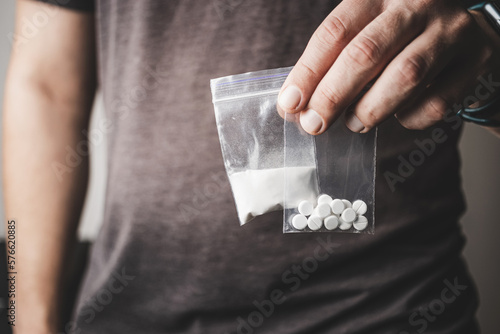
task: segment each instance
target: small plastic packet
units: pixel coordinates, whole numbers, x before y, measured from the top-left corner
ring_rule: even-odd
[[[283,228],[283,233],[310,232],[328,232],[361,233],[373,234],[375,223],[375,189],[377,128],[365,134],[354,133],[348,130],[342,116],[323,134],[316,136],[312,136],[302,131],[298,118],[288,114],[285,124],[285,206]],[[307,156],[307,164],[316,165],[319,185],[320,195],[311,201],[308,194],[298,201],[294,182],[293,169],[297,164],[297,157],[295,153],[297,143],[307,143],[310,147],[304,151],[316,150],[314,157]],[[306,162],[301,158],[301,163]]]
[[[211,88],[218,132],[225,166],[230,182],[241,226],[257,216],[270,212],[284,209],[285,190],[284,179],[285,175],[284,164],[284,120],[279,116],[276,107],[278,93],[292,67],[288,67],[229,76],[211,80]],[[294,175],[288,174],[290,181],[287,200],[290,205],[294,205],[300,199],[314,200],[318,194],[318,187],[313,139],[309,136],[304,136],[300,128],[292,127],[288,129],[289,138],[295,138],[297,145],[288,149],[289,157],[294,155]]]

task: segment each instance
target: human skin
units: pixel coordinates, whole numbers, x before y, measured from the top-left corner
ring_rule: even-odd
[[[483,15],[477,12],[470,12],[455,0],[344,0],[331,12],[314,33],[302,55],[284,83],[278,99],[278,110],[283,117],[284,113],[295,114],[306,132],[315,135],[325,132],[353,102],[367,84],[374,84],[345,115],[345,123],[352,132],[366,133],[392,115],[396,116],[400,123],[408,129],[425,129],[442,120],[455,103],[461,103],[468,96],[474,96],[479,82],[477,77],[490,78],[494,82],[496,96],[500,95],[500,37],[486,21]],[[500,135],[500,129],[490,129]]]
[[[86,156],[81,156],[81,163],[59,178],[52,165],[56,161],[64,164],[67,154],[67,147],[75,147],[86,140],[82,132],[87,127],[96,85],[95,81],[94,15],[80,13],[33,1],[18,0],[16,11],[15,36],[23,36],[22,19],[30,19],[42,11],[51,14],[47,24],[39,28],[37,34],[20,40],[24,43],[14,43],[6,81],[3,114],[3,181],[6,218],[16,220],[16,270],[18,274],[16,282],[16,321],[13,329],[15,334],[58,334],[61,300],[65,293],[65,273],[76,239],[76,230],[87,187],[88,163]]]

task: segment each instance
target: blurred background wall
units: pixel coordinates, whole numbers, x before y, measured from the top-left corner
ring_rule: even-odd
[[[460,147],[462,153],[464,190],[468,201],[468,210],[462,221],[468,240],[465,252],[471,271],[475,279],[480,293],[481,301],[479,312],[479,317],[484,333],[497,333],[500,326],[500,318],[498,313],[500,309],[500,290],[497,284],[500,280],[500,266],[497,258],[500,254],[500,220],[497,212],[500,202],[500,139],[494,137],[483,129],[473,125],[466,125]],[[97,234],[102,215],[105,189],[106,142],[105,140],[96,145],[91,146],[91,178],[85,206],[81,221],[79,233],[81,239],[91,241]],[[14,21],[14,10],[15,0],[0,1],[0,104],[3,100],[4,81],[10,52]],[[101,99],[98,94],[92,117],[92,126],[104,114]],[[5,220],[3,208],[3,203],[0,203],[0,217]],[[4,236],[3,223],[0,229],[0,239]],[[5,307],[5,300],[0,299],[0,307]]]

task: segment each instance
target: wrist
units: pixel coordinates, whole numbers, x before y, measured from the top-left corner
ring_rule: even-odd
[[[483,33],[488,35],[492,41],[496,41],[500,40],[500,22],[497,17],[500,13],[500,5],[489,2],[483,2],[482,5],[472,6],[468,10],[480,27]],[[485,4],[489,5],[486,7],[483,5]],[[488,8],[489,10],[483,9]]]
[[[489,70],[489,77],[492,82],[490,89],[489,97],[481,100],[470,106],[464,105],[462,110],[458,111],[459,116],[466,121],[488,127],[500,127],[500,90],[497,89],[498,83],[498,78],[500,78],[500,60],[496,57],[491,57],[491,53],[500,52],[500,12],[497,6],[490,2],[484,2],[468,9],[478,26],[478,38],[482,38],[486,40],[486,44],[489,45],[489,53],[484,55],[484,59],[480,60],[481,64],[484,60],[484,63]]]
[[[15,324],[12,328],[14,334],[54,334],[59,333],[58,329],[59,325],[59,318],[54,306],[36,305],[30,305],[30,307],[20,307],[18,310],[18,315]]]
[[[33,323],[35,324],[28,324],[30,325],[20,327],[17,325],[14,327],[12,327],[12,333],[15,334],[55,334],[60,332],[57,330],[57,326],[44,325]]]

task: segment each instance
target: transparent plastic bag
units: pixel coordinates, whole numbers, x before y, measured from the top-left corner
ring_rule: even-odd
[[[308,232],[328,232],[361,233],[373,234],[375,229],[375,189],[377,128],[365,134],[352,133],[346,126],[342,116],[323,134],[314,137],[300,130],[301,126],[296,117],[292,118],[286,117],[290,120],[285,123],[285,205],[283,229],[283,233]],[[304,139],[297,136],[311,138],[307,144],[311,147],[305,151],[316,150],[315,158],[307,157],[307,163],[316,165],[321,196],[312,201],[305,197],[297,203],[297,194],[290,195],[296,190],[290,172],[297,163],[297,158],[294,153],[297,143],[305,143]],[[319,207],[320,201],[329,205],[323,204]]]
[[[211,80],[211,88],[218,132],[225,166],[230,182],[241,226],[259,215],[285,208],[284,163],[284,120],[279,116],[276,107],[278,93],[292,67],[288,67],[229,76]],[[295,175],[288,177],[294,181],[292,186],[288,186],[288,205],[295,205],[299,199],[314,200],[318,194],[318,187],[313,143],[312,138],[302,134],[300,128],[289,128],[288,135],[296,138],[298,146],[288,148],[288,154],[294,156]]]

